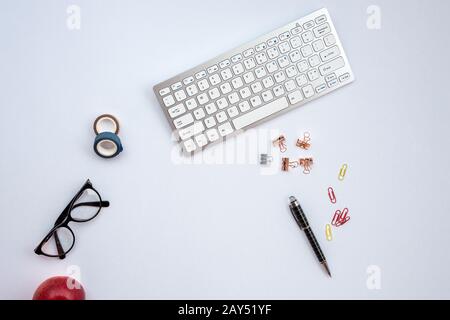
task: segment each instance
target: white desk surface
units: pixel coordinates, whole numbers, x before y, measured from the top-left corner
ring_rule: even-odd
[[[182,1],[31,1],[3,0],[0,15],[0,136],[2,140],[0,162],[0,299],[30,298],[35,288],[45,278],[79,268],[89,299],[202,299],[231,298],[244,299],[369,298],[450,298],[450,231],[450,152],[450,113],[448,21],[449,3],[444,1],[375,1],[381,9],[381,30],[369,30],[366,26],[368,1],[208,1],[204,0]],[[316,162],[310,177],[297,172],[265,175],[256,164],[177,164],[173,161],[169,127],[153,94],[153,85],[322,7],[328,7],[357,78],[353,84],[265,124],[257,129],[278,130],[288,135],[290,156],[312,155]],[[111,204],[94,222],[73,226],[78,240],[74,249],[64,261],[36,256],[32,251],[87,177]],[[92,123],[97,115],[110,112],[121,120],[124,151],[117,159],[104,160],[94,155]],[[299,197],[331,266],[333,278],[327,279],[287,209],[287,196]],[[325,241],[324,229],[336,208],[349,207],[351,222],[334,232],[334,241]],[[67,6],[74,3],[81,8],[81,30],[71,32],[66,26]],[[311,131],[313,146],[308,154],[293,148],[296,137],[306,130]],[[368,266],[377,265],[381,272],[381,290],[367,288]],[[337,170],[344,161],[350,165],[345,182],[337,182]],[[326,191],[329,185],[334,186],[339,199],[336,207],[329,204]]]

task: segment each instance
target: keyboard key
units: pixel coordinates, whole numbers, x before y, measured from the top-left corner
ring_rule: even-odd
[[[229,99],[230,104],[234,104],[238,102],[240,99],[237,92],[234,92],[228,96],[228,101]]]
[[[240,94],[243,100],[244,99],[245,99],[251,96],[251,91],[249,87],[246,87],[240,90]]]
[[[251,88],[253,92],[254,93],[256,93],[254,94],[261,92],[263,88],[261,83],[260,82],[256,82],[252,84],[251,83]]]
[[[287,42],[283,42],[279,44],[279,49],[281,54],[287,53],[287,52],[291,50],[289,43],[286,41]]]
[[[279,86],[275,86],[273,89],[275,96],[278,97],[284,95],[285,93],[284,87],[281,85],[277,85]]]
[[[281,71],[276,73],[275,72],[274,77],[276,82],[279,83],[280,83],[286,80],[286,77],[283,71]]]
[[[261,105],[262,103],[262,101],[260,97],[259,96],[255,96],[250,99],[250,102],[253,107],[257,107]]]
[[[234,106],[232,107],[228,109],[227,108],[227,112],[230,118],[232,118],[238,115],[239,113],[239,112],[236,106]]]
[[[225,99],[227,98],[220,98],[220,99],[216,101],[216,103],[219,109],[223,109],[227,107],[229,106],[227,105],[229,105],[227,100]]]
[[[328,82],[336,79],[337,78],[335,73],[331,73],[333,74],[328,74],[325,78],[326,81]]]
[[[305,30],[310,29],[315,25],[313,21],[309,21],[305,23],[304,23],[303,27]]]
[[[295,89],[296,87],[294,80],[290,80],[286,82],[285,85],[286,90],[289,92]]]
[[[176,82],[178,83],[173,84],[171,87],[173,91],[175,91],[181,88],[182,87],[182,83],[180,82]]]
[[[173,121],[174,124],[177,130],[184,127],[194,122],[194,119],[191,113],[188,113],[184,115]]]
[[[209,74],[211,74],[219,70],[218,66],[216,65],[209,67],[207,70]]]
[[[211,129],[207,131],[206,134],[210,142],[218,141],[219,137],[218,133],[216,129]]]
[[[191,99],[189,100],[188,100],[185,102],[188,109],[189,110],[191,110],[197,107],[197,103],[195,99]]]
[[[334,79],[328,82],[328,87],[331,87],[329,88],[336,86],[338,84],[338,80],[336,79]]]
[[[308,72],[307,74],[310,81],[313,81],[319,78],[320,77],[319,73],[317,69],[313,69],[309,71]]]
[[[171,118],[174,118],[181,115],[182,114],[186,111],[186,109],[183,104],[179,104],[176,106],[172,107],[168,109],[169,114]]]
[[[297,50],[293,50],[295,51],[292,51],[289,55],[291,62],[294,63],[300,60],[301,60],[302,57],[299,51]]]
[[[288,57],[289,56],[284,56],[278,59],[278,63],[281,68],[283,68],[290,64]]]
[[[272,61],[268,63],[267,62],[266,67],[269,73],[272,73],[278,70],[279,69],[277,63],[274,61]]]
[[[319,70],[322,75],[326,75],[327,74],[335,71],[343,67],[344,67],[345,63],[343,58],[341,57],[339,57],[319,67]]]
[[[193,96],[197,94],[198,93],[198,89],[195,84],[193,84],[191,85],[187,87],[186,86],[186,90],[189,96]]]
[[[218,74],[215,74],[210,77],[209,78],[210,82],[212,86],[215,86],[221,82],[221,78],[220,77]]]
[[[244,73],[243,77],[246,84],[248,84],[254,81],[255,79],[254,74],[251,72],[249,72],[245,74]]]
[[[245,112],[251,109],[250,105],[248,101],[244,101],[240,103],[239,104],[239,108],[241,112]]]
[[[268,90],[264,92],[261,95],[264,102],[268,102],[272,100],[273,100],[273,95],[271,91],[272,90]]]
[[[258,53],[255,57],[256,61],[258,64],[262,64],[266,62],[267,61],[267,57],[265,53],[263,52]]]
[[[188,85],[194,82],[194,77],[190,76],[192,77],[185,78],[183,81],[184,85]]]
[[[232,78],[233,76],[233,75],[230,69],[228,68],[226,69],[222,71],[221,70],[221,75],[223,80],[226,81]]]
[[[303,86],[302,90],[305,97],[305,98],[309,98],[313,96],[314,94],[314,90],[312,86],[313,85],[308,85],[304,87]]]
[[[283,32],[285,33],[282,33],[279,37],[281,41],[283,41],[288,40],[291,36],[292,35],[288,32]]]
[[[273,47],[267,50],[267,54],[271,60],[272,59],[273,59],[279,56],[279,52],[277,48],[278,47]]]
[[[297,24],[297,26],[291,30],[291,33],[294,35],[296,35],[302,32],[302,30],[303,30],[301,26]]]
[[[292,104],[295,104],[302,101],[303,99],[303,97],[300,91],[301,90],[296,90],[289,94],[288,95],[289,102]]]
[[[206,77],[207,73],[206,75],[206,71],[201,71],[195,74],[195,78],[198,80],[203,78]]]
[[[307,84],[308,82],[306,75],[302,74],[300,76],[296,78],[297,85],[300,87],[301,87]]]
[[[325,37],[324,38],[325,45],[328,46],[334,45],[336,42],[336,40],[333,34],[330,34]]]
[[[234,131],[230,123],[228,122],[222,125],[218,126],[218,129],[219,133],[222,137],[226,136],[230,134]]]
[[[339,56],[340,55],[340,51],[338,47],[337,46],[333,46],[333,47],[327,49],[321,52],[320,51],[320,56],[323,62],[325,62],[335,58]]]
[[[277,37],[276,37],[269,39],[267,42],[268,46],[273,46],[279,43],[279,41]]]
[[[203,93],[199,95],[198,94],[197,99],[201,106],[202,105],[203,105],[209,102],[209,99],[206,93]]]
[[[234,65],[232,68],[235,75],[239,75],[243,73],[245,71],[243,66],[242,63],[237,63],[239,64]]]
[[[262,44],[258,44],[255,48],[257,52],[259,52],[266,49],[267,47],[268,46],[264,43],[260,43]]]
[[[204,119],[206,127],[209,128],[214,127],[216,124],[215,118],[213,117],[208,117],[210,118],[206,118],[205,121]]]
[[[225,60],[221,62],[220,63],[219,65],[221,69],[223,69],[231,65],[230,61],[228,59],[226,60]]]
[[[211,99],[212,100],[216,100],[219,96],[220,98],[220,93],[219,89],[215,88],[208,91],[209,96]]]
[[[227,120],[227,116],[225,112],[223,111],[220,112],[216,114],[216,118],[219,123],[223,123],[224,122]]]
[[[284,97],[273,101],[263,106],[245,114],[237,118],[232,121],[234,126],[238,130],[247,127],[247,126],[265,118],[275,113],[287,108],[289,105],[287,99]]]
[[[193,140],[191,139],[188,140],[184,142],[183,141],[184,150],[189,153],[195,151],[197,147],[196,146]]]
[[[216,112],[217,110],[217,108],[215,104],[214,103],[210,103],[205,106],[206,112],[210,115]]]
[[[166,107],[169,107],[175,104],[175,100],[172,95],[169,95],[165,97],[164,96],[163,101]]]
[[[232,91],[232,87],[231,87],[230,83],[226,82],[228,83],[225,83],[221,85],[220,86],[220,87],[222,94],[227,94]]]
[[[202,134],[195,137],[195,142],[197,142],[197,144],[200,148],[206,146],[208,144],[208,140],[204,134]]]
[[[309,64],[304,60],[300,62],[297,65],[298,68],[300,72],[304,72],[308,70],[309,68]]]
[[[174,94],[177,101],[179,102],[185,99],[186,99],[186,95],[184,91],[185,90],[180,90],[176,92],[174,93],[176,94]]]
[[[324,43],[321,39],[318,40],[312,43],[312,46],[315,52],[317,52],[323,50],[325,46]]]
[[[294,77],[298,74],[297,69],[295,66],[296,65],[293,65],[285,69],[287,77],[290,78]]]
[[[264,67],[262,66],[255,69],[256,78],[257,77],[259,79],[267,75],[267,74]]]
[[[197,142],[197,144],[200,148],[206,146],[208,144],[208,140],[204,134],[201,134],[195,137],[195,142]]]
[[[244,64],[247,69],[248,70],[253,69],[256,65],[255,60],[253,58],[249,58],[251,59],[244,60]]]
[[[196,135],[195,140],[197,144],[200,148],[208,144],[208,141],[205,135],[203,134],[201,134],[197,136]]]
[[[196,119],[199,120],[203,119],[205,117],[205,113],[203,108],[199,108],[195,110],[194,111],[193,113]]]
[[[314,55],[310,57],[309,57],[308,61],[311,67],[315,67],[318,66],[321,62],[321,61],[318,55]]]
[[[274,81],[272,77],[273,76],[269,76],[265,78],[264,78],[262,82],[265,88],[268,88],[273,86],[274,85]]]
[[[241,54],[238,54],[234,56],[231,58],[231,61],[234,63],[238,63],[236,62],[242,61],[243,58]]]
[[[331,32],[328,22],[317,27],[313,30],[314,34],[317,38],[319,38]]]
[[[325,15],[322,15],[318,17],[315,19],[316,24],[320,24],[326,21],[327,19]]]
[[[339,77],[339,81],[342,82],[344,82],[348,80],[349,78],[350,80],[350,74],[348,73],[347,73],[343,74],[343,75]]]
[[[180,129],[178,132],[179,135],[182,140],[185,140],[192,137],[193,136],[203,132],[205,129],[203,124],[201,121],[197,121],[199,122],[196,122],[192,125],[183,129]]]
[[[326,90],[327,89],[327,85],[324,83],[316,87],[316,89],[315,89],[318,94]]]
[[[314,40],[314,36],[312,32],[311,31],[307,31],[305,32],[301,35],[302,37],[302,39],[304,43],[308,43]]]
[[[301,44],[301,40],[300,37],[296,36],[297,37],[293,37],[290,41],[293,49],[300,47],[302,43]]]
[[[234,89],[238,89],[242,87],[244,84],[241,77],[237,77],[232,80],[232,84],[234,88]]]
[[[167,88],[164,88],[160,90],[159,89],[159,93],[162,97],[163,96],[167,94],[170,93],[170,88],[166,87]]]
[[[209,88],[209,84],[207,80],[208,79],[204,79],[202,80],[197,83],[198,87],[201,91],[207,90]]]
[[[243,55],[244,57],[248,57],[254,54],[254,50],[253,48],[249,48],[251,49],[246,49],[248,50],[244,51]]]
[[[305,58],[309,56],[313,53],[312,47],[309,45],[307,45],[303,47],[299,50],[301,50],[302,54]]]

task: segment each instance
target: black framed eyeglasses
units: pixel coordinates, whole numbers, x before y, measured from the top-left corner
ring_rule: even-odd
[[[98,215],[103,207],[109,207],[109,201],[103,201],[97,190],[93,187],[91,182],[88,179],[83,186],[58,217],[53,227],[50,231],[35,249],[35,254],[42,255],[49,257],[57,257],[61,259],[65,258],[67,253],[71,251],[75,243],[75,234],[69,226],[69,222],[74,222],[81,223],[90,221]]]

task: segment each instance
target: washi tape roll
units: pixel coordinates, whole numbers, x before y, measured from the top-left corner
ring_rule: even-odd
[[[119,122],[115,116],[108,114],[104,114],[99,116],[98,116],[94,122],[93,127],[94,131],[97,135],[103,132],[113,132],[117,135],[119,133],[120,127]]]
[[[115,133],[111,132],[100,132],[96,137],[94,143],[94,149],[97,155],[104,158],[112,158],[118,155],[123,149],[120,139]]]

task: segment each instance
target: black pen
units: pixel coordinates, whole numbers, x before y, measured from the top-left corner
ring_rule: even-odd
[[[307,219],[299,203],[294,196],[289,197],[290,203],[289,207],[290,207],[291,212],[300,228],[300,229],[304,231],[319,261],[324,267],[329,276],[332,277],[325,257],[320,247],[318,242],[315,237],[313,232],[310,227]]]

